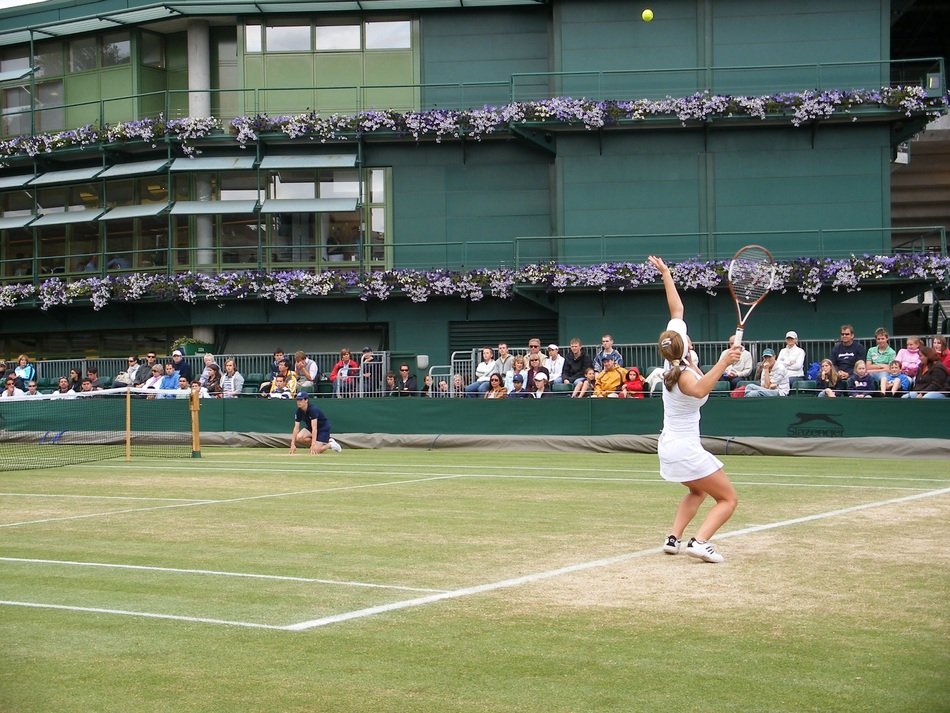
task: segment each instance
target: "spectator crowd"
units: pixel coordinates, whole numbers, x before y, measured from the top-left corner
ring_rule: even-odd
[[[553,342],[543,348],[540,338],[531,338],[524,350],[517,353],[505,342],[480,348],[480,359],[472,365],[467,379],[462,369],[447,377],[423,376],[421,383],[405,361],[388,372],[372,348],[365,346],[357,356],[344,347],[327,374],[322,374],[317,362],[302,350],[289,354],[275,348],[269,371],[249,385],[230,356],[220,366],[213,354],[205,354],[197,376],[181,350],[175,348],[164,364],[152,350],[143,358],[129,354],[126,368],[104,385],[96,368],[90,366],[82,376],[76,368],[60,377],[51,395],[55,398],[69,398],[110,387],[180,391],[182,398],[196,392],[201,398],[233,398],[250,392],[262,398],[294,400],[298,392],[317,392],[319,383],[327,383],[333,396],[341,398],[363,395],[394,397],[523,398],[607,398],[642,399],[660,387],[664,367],[655,367],[647,374],[640,365],[626,365],[610,334],[602,335],[599,348],[590,353],[579,338],[572,338],[565,350]],[[721,376],[722,390],[743,398],[784,397],[794,392],[826,398],[855,397],[945,398],[948,394],[949,353],[946,336],[935,336],[927,340],[910,336],[898,350],[891,346],[887,329],[877,328],[870,348],[860,343],[851,324],[845,324],[828,355],[814,355],[810,363],[794,329],[786,333],[784,347],[777,352],[770,348],[762,350],[757,363],[749,350]],[[37,367],[22,353],[12,368],[0,359],[0,398],[39,398]],[[700,366],[699,358],[690,344],[690,359]]]

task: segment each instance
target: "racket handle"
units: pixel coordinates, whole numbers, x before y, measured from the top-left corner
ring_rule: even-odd
[[[742,339],[744,332],[743,327],[737,326],[735,334],[734,346],[742,346]]]

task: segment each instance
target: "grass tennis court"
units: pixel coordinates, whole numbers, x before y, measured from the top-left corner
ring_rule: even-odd
[[[348,712],[777,711],[941,711],[950,699],[947,597],[950,586],[950,480],[945,463],[903,461],[760,457],[723,458],[741,496],[738,512],[715,540],[728,560],[720,566],[659,552],[682,487],[660,481],[655,455],[392,450],[350,450],[317,458],[274,449],[206,449],[201,459],[101,463],[0,474],[0,711],[344,711]]]

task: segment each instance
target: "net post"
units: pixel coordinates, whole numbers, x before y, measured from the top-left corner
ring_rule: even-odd
[[[125,409],[125,461],[130,463],[131,459],[131,388],[126,388]]]
[[[201,458],[200,445],[199,408],[199,396],[193,389],[190,395],[190,406],[192,433],[192,458]]]

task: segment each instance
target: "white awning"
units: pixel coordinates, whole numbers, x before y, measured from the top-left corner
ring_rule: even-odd
[[[108,179],[129,176],[150,174],[158,172],[165,168],[169,163],[169,159],[135,162],[114,165],[108,168],[99,175],[99,178],[104,178]]]
[[[21,228],[25,226],[37,217],[33,214],[26,215],[5,217],[0,218],[0,230],[7,229]]]
[[[25,174],[0,177],[0,189],[16,188],[24,185],[29,181],[35,178],[36,174]]]
[[[243,156],[241,157],[209,157],[187,158],[175,158],[172,164],[170,170],[174,172],[185,171],[211,171],[234,170],[253,170],[255,158],[251,156]]]
[[[0,72],[0,83],[24,78],[33,73],[34,69],[29,67],[28,68],[9,70],[4,72]]]
[[[275,169],[342,168],[354,167],[356,163],[356,154],[323,154],[319,155],[274,155],[263,157],[259,168],[271,170]]]
[[[32,180],[29,184],[30,186],[45,185],[58,183],[75,182],[87,180],[94,178],[104,170],[102,166],[91,167],[50,172],[44,173]]]
[[[50,225],[60,225],[94,221],[105,211],[102,209],[86,209],[88,210],[73,211],[57,213],[52,213],[40,216],[30,227],[40,227]]]
[[[355,198],[335,198],[331,199],[280,199],[266,200],[261,207],[261,213],[265,214],[286,213],[313,213],[346,212],[355,211],[357,202]]]
[[[150,203],[115,207],[100,217],[99,220],[109,220],[128,219],[155,216],[161,213],[169,207],[167,203]]]
[[[234,200],[230,201],[176,201],[170,213],[174,215],[192,215],[252,213],[256,211],[257,204],[256,200]]]

